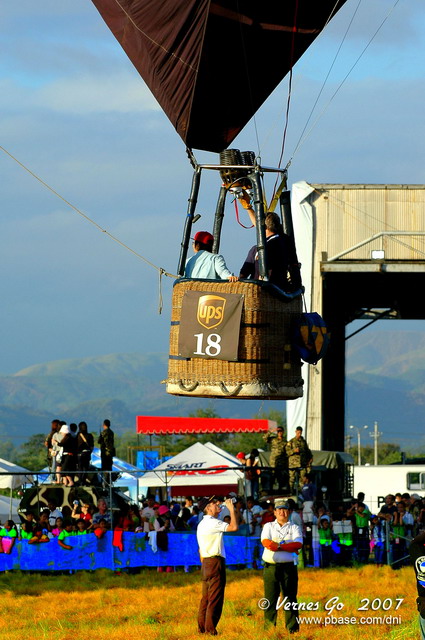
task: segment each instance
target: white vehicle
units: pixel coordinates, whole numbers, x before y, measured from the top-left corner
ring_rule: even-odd
[[[364,502],[368,505],[372,512],[378,512],[384,501],[385,496],[389,494],[402,493],[417,494],[421,496],[425,496],[425,465],[421,464],[397,464],[395,465],[380,465],[374,466],[370,465],[358,466],[354,465],[354,496],[356,497],[359,492],[363,492],[365,496]]]

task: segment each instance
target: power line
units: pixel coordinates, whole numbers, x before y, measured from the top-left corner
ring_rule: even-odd
[[[322,94],[328,79],[335,64],[344,43],[352,24],[360,6],[362,0],[358,0],[358,3],[349,23],[342,39],[332,62],[324,80],[314,103],[306,122],[295,147],[292,157],[293,158],[296,153],[309,123],[312,117],[314,111]]]
[[[168,272],[161,267],[157,266],[113,235],[112,233],[105,229],[81,210],[70,202],[34,172],[19,160],[15,156],[2,146],[0,144],[0,150],[1,150],[42,185],[74,211],[97,229],[106,235],[112,240],[144,262],[158,271],[161,275],[165,275],[170,277],[177,278],[177,276]]]
[[[285,168],[288,169],[294,157],[296,152],[298,152],[301,147],[309,137],[319,121],[323,116],[338,93],[371,44],[399,2],[401,0],[396,0],[394,4],[382,21],[366,45],[361,52],[344,77],[321,112],[318,116],[308,132],[307,133],[302,140],[297,143],[297,146],[292,155]]]

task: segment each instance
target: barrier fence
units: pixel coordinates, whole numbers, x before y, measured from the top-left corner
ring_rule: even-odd
[[[72,546],[72,550],[62,549],[55,538],[46,543],[31,544],[26,540],[16,541],[10,554],[0,552],[0,572],[13,570],[32,571],[59,571],[108,569],[115,571],[127,568],[170,566],[174,567],[191,566],[200,566],[200,562],[197,539],[195,533],[168,533],[168,551],[163,551],[156,547],[155,535],[117,531],[107,531],[101,539],[93,534],[70,536],[65,539],[66,544]],[[226,565],[240,565],[251,568],[259,553],[259,538],[239,536],[234,534],[225,534]]]

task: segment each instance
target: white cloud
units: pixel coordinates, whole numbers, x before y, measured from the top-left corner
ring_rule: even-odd
[[[112,112],[124,114],[129,113],[160,112],[161,108],[144,83],[136,77],[132,78],[128,73],[116,73],[109,76],[103,76],[81,75],[59,79],[44,83],[38,87],[30,89],[19,84],[18,80],[4,79],[0,82],[0,104],[2,108],[11,109],[15,106],[19,111],[33,109],[41,109],[71,115],[81,115],[88,116],[94,113],[105,113]]]
[[[48,183],[105,228],[155,264],[172,271],[176,269],[192,174],[180,139],[89,0],[43,0],[43,12],[34,0],[24,0],[2,6],[0,78],[0,142]],[[168,315],[159,320],[156,313],[158,273],[94,229],[3,155],[0,159],[1,172],[0,213],[2,228],[0,239],[0,284],[8,321],[2,328],[2,367],[17,369],[31,363],[77,354],[128,351],[152,347],[152,335],[161,336],[160,348],[167,351]],[[424,18],[423,0],[408,0],[400,4],[295,159],[289,173],[290,182],[300,179],[322,182],[419,182],[424,163],[423,83],[414,80],[424,74],[422,29]],[[338,18],[318,40],[297,67],[286,152],[291,154],[328,68],[323,60],[331,61],[346,23]],[[274,166],[279,155],[287,91],[282,86],[260,111],[256,119],[261,143],[269,139],[268,149],[262,149],[262,159],[265,165]],[[342,57],[342,76],[392,4],[394,0],[368,0],[362,3],[362,16],[350,32]],[[226,210],[222,250],[231,269],[237,271],[255,234],[238,227],[230,203]],[[218,175],[210,172],[202,177],[198,211],[203,214],[195,229],[210,229],[219,187]],[[251,124],[233,145],[256,150],[255,130]],[[60,311],[60,321],[70,345],[52,328],[53,310]],[[216,162],[217,155],[195,152],[199,161]],[[76,313],[85,318],[84,336],[74,321]],[[164,279],[164,298],[169,306],[171,282]],[[347,16],[357,2],[347,2],[343,10]],[[102,310],[107,310],[109,331],[102,320]],[[328,86],[331,93],[335,85],[335,75]]]

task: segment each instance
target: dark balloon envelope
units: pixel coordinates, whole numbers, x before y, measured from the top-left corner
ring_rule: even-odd
[[[347,0],[325,0],[92,0],[105,21],[148,86],[186,145],[192,148],[218,152],[229,145],[321,31],[331,17]]]

